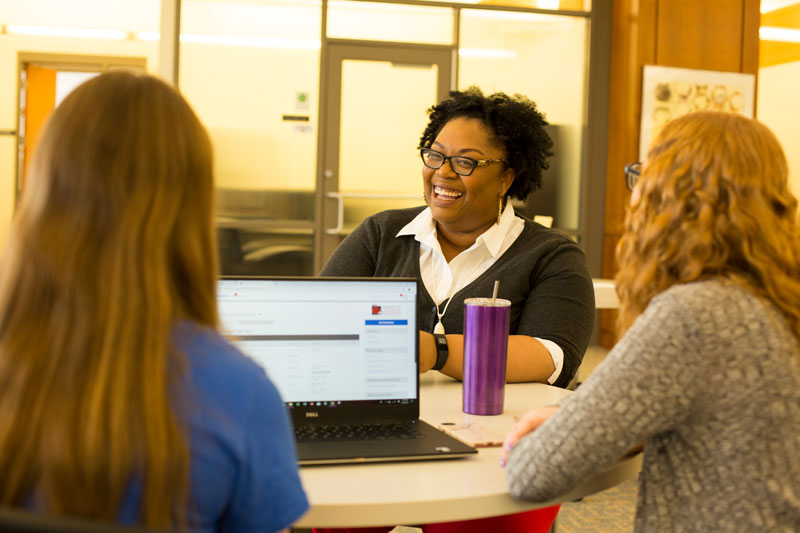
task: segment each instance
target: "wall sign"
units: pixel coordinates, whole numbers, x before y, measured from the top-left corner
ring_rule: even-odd
[[[650,143],[663,126],[672,119],[691,112],[705,110],[722,111],[739,113],[750,118],[754,117],[755,75],[742,73],[666,67],[645,65],[643,75],[642,103],[639,159],[643,161]]]

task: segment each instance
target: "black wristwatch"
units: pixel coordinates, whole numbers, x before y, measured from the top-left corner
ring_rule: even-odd
[[[447,339],[444,334],[434,333],[435,341],[436,339],[437,356],[436,361],[432,369],[433,370],[441,370],[445,365],[447,361],[449,353]]]

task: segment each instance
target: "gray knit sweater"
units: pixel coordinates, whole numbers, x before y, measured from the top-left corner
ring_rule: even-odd
[[[585,256],[577,244],[562,234],[525,219],[524,230],[507,251],[485,272],[452,296],[453,301],[442,320],[446,332],[463,333],[464,299],[472,297],[491,296],[495,279],[500,281],[498,296],[511,301],[509,334],[525,335],[551,340],[563,349],[564,357],[562,371],[553,385],[565,387],[577,371],[589,341],[594,323],[594,292]],[[397,237],[397,233],[425,208],[417,208],[388,210],[369,217],[341,243],[320,273],[324,276],[408,277],[421,279],[419,262],[420,244],[412,235]],[[420,296],[418,302],[419,330],[432,332],[437,319],[436,306],[420,280]]]
[[[577,392],[565,399],[557,413],[537,430],[523,438],[512,451],[506,472],[512,496],[537,502],[552,499],[606,467],[639,442],[645,443],[635,527],[638,532],[690,531],[695,532],[800,532],[800,345],[775,307],[744,289],[722,281],[704,281],[673,287],[655,298],[623,338]]]

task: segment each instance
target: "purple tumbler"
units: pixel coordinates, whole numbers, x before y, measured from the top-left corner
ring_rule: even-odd
[[[510,301],[505,299],[483,298],[470,298],[465,300],[463,357],[463,411],[470,414],[481,415],[497,415],[503,412],[509,325]]]

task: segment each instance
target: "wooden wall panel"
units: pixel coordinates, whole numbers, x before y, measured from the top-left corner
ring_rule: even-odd
[[[665,66],[740,72],[743,26],[743,0],[706,0],[691,2],[680,0],[662,0],[658,2],[656,44],[656,64]]]
[[[624,215],[630,196],[625,183],[623,173],[624,165],[638,159],[639,127],[641,110],[642,64],[655,64],[656,41],[655,41],[657,0],[613,0],[612,5],[612,34],[610,68],[609,132],[606,176],[605,227],[603,250],[603,278],[613,278],[616,272],[614,251],[623,229]],[[600,311],[598,342],[609,349],[616,341],[616,311]]]
[[[643,65],[653,65],[739,72],[758,73],[758,51],[759,0],[705,0],[694,2],[679,0],[612,0],[612,36],[610,66],[611,70],[606,188],[603,278],[613,278],[616,273],[614,251],[623,229],[624,216],[629,197],[623,176],[623,165],[638,159],[638,149]],[[599,343],[610,348],[615,341],[615,312],[603,311],[600,315]]]
[[[744,0],[743,12],[744,12],[742,43],[742,62],[740,66],[740,72],[754,74],[758,75],[759,63],[759,54],[760,46],[759,31],[761,14],[760,13],[760,0]]]
[[[609,235],[621,234],[625,207],[629,197],[623,175],[624,165],[638,159],[639,126],[641,109],[640,98],[642,83],[642,65],[655,62],[655,42],[651,37],[655,31],[655,13],[656,1],[645,0],[641,2],[618,1],[612,5],[612,34],[610,66],[611,73],[609,111],[609,124],[607,168],[605,233]]]
[[[598,343],[602,346],[609,348],[616,342],[616,330],[617,310],[604,310],[599,313],[599,323]],[[607,235],[604,241],[603,259],[604,265],[604,270],[612,271],[616,271],[615,250],[620,237],[617,235]]]

